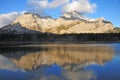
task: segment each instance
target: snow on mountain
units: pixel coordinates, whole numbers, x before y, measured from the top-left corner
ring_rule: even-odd
[[[29,30],[23,27],[18,23],[14,24],[12,24],[5,26],[0,29],[0,33],[9,33],[12,34],[10,33],[19,34],[32,34],[39,33],[39,32],[31,30]]]
[[[60,17],[73,20],[77,20],[75,19],[80,20],[91,21],[95,21],[95,19],[89,18],[83,17],[85,16],[79,15],[81,14],[75,11],[66,13],[62,16]]]

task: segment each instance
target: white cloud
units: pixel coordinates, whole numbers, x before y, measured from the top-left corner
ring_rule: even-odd
[[[55,9],[63,5],[68,2],[70,1],[68,0],[53,0],[50,2],[47,0],[28,0],[28,2],[27,2],[30,7],[30,10],[27,12],[41,14],[42,15],[46,15],[46,14],[45,10],[48,9],[50,10]]]
[[[62,10],[63,12],[67,12],[76,11],[83,14],[86,13],[93,13],[96,7],[96,4],[94,2],[93,4],[88,1],[90,0],[72,0],[72,1],[67,3],[63,8]]]
[[[14,21],[17,17],[24,13],[24,11],[22,12],[13,12],[5,14],[0,14],[0,28],[9,24]]]
[[[50,4],[49,2],[49,7],[52,8],[56,8],[70,1],[68,0],[56,0],[52,1]]]
[[[53,0],[50,2],[47,0],[28,0],[28,4],[35,7],[35,8],[39,7],[37,8],[56,8],[70,1],[68,0]]]
[[[30,8],[33,8],[29,11],[42,14],[45,14],[45,10],[48,9],[52,9],[50,10],[55,9],[57,9],[55,8],[61,7],[61,12],[65,13],[66,12],[76,11],[80,13],[84,13],[82,14],[86,13],[90,13],[94,12],[95,8],[96,8],[96,4],[94,3],[90,3],[90,1],[88,0],[52,0],[50,3],[49,0],[28,0],[28,5],[33,6]]]

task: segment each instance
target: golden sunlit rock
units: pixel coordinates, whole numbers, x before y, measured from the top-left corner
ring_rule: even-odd
[[[70,12],[72,13],[67,13],[64,15],[56,19],[52,19],[51,17],[42,17],[38,15],[34,14],[29,14],[31,13],[26,14],[22,14],[24,15],[18,17],[13,23],[13,24],[18,23],[20,23],[21,26],[26,28],[30,30],[33,30],[43,32],[58,34],[65,34],[80,33],[106,33],[111,30],[111,32],[114,28],[114,27],[111,22],[107,21],[106,21],[102,18],[95,19],[87,18],[84,17],[79,14],[80,13],[74,12]],[[76,15],[77,17],[75,18],[71,16]],[[67,17],[70,16],[72,17]]]

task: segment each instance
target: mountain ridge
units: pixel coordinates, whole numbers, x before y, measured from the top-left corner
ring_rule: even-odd
[[[18,23],[23,27],[27,29],[41,32],[46,33],[62,34],[68,34],[77,33],[75,34],[84,33],[105,33],[109,31],[111,31],[115,28],[114,27],[111,22],[103,20],[105,19],[103,18],[96,19],[88,18],[87,18],[79,14],[78,12],[74,11],[73,12],[67,13],[66,13],[62,16],[56,19],[51,18],[50,16],[46,16],[44,17],[37,14],[26,13],[20,16],[14,21],[9,25],[13,26],[12,25],[14,26],[14,24]],[[2,28],[1,32],[3,30]]]

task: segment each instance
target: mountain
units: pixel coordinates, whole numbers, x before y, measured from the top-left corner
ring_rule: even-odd
[[[23,33],[24,31],[26,32],[26,30],[23,29],[28,29],[29,31],[27,31],[28,33],[31,30],[32,30],[44,33],[47,32],[47,33],[62,34],[80,33],[105,33],[109,31],[111,31],[115,28],[114,27],[111,22],[103,20],[105,19],[103,18],[94,19],[90,18],[87,18],[79,14],[78,12],[74,11],[72,12],[67,13],[60,17],[56,19],[54,19],[49,16],[43,17],[41,16],[36,14],[26,13],[21,16],[18,17],[14,22],[7,26],[3,27],[0,31],[5,31],[3,32],[7,31],[7,33],[10,29],[10,31],[16,29],[14,30],[19,32],[17,33]],[[19,25],[15,25],[17,24],[19,23]]]
[[[34,30],[30,30],[24,27],[22,27],[20,23],[15,23],[13,24],[12,24],[5,26],[0,29],[0,33],[3,33],[14,34],[12,33],[17,34],[32,34],[41,33],[39,32]]]

